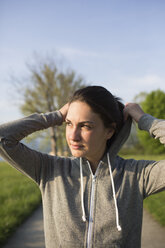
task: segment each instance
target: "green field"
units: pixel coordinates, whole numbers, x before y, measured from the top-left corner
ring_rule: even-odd
[[[151,196],[144,200],[144,206],[151,214],[154,218],[155,219],[163,226],[165,226],[165,191],[156,194]],[[128,158],[133,158],[139,160],[137,159],[154,160],[158,161],[161,160],[165,160],[165,154],[163,155],[135,155],[137,156],[131,155],[125,155],[121,157]]]
[[[26,219],[41,202],[41,197],[40,192],[36,184],[31,180],[4,162],[0,162],[0,247],[5,241],[20,224]]]

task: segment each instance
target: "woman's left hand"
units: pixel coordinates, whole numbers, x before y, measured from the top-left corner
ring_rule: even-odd
[[[124,118],[125,120],[129,117],[127,116],[131,116],[137,123],[139,120],[142,116],[142,115],[146,114],[144,112],[138,104],[134,103],[127,103],[125,106],[124,111],[123,109],[124,114]]]

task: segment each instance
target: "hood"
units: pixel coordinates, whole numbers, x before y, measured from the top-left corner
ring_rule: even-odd
[[[119,132],[116,136],[116,137],[111,145],[108,150],[109,156],[110,156],[111,164],[118,153],[121,149],[124,144],[127,140],[130,134],[132,123],[132,119],[130,116],[125,122],[123,126]]]

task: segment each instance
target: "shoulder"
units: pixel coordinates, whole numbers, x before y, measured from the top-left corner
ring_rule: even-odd
[[[61,171],[62,175],[64,172],[64,174],[68,173],[75,168],[79,167],[79,160],[77,158],[64,156],[53,156],[49,155],[49,157],[51,160],[51,164],[55,170],[60,171]]]
[[[137,160],[133,158],[125,158],[118,156],[117,156],[115,161],[115,165],[119,168],[122,168],[126,171],[136,172],[139,173],[145,168],[149,165],[153,164],[156,162],[153,160],[145,160],[141,159]]]

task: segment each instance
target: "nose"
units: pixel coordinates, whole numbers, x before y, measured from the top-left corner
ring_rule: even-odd
[[[71,129],[70,132],[69,136],[70,140],[75,141],[80,141],[81,137],[80,130],[76,127],[75,127]]]

